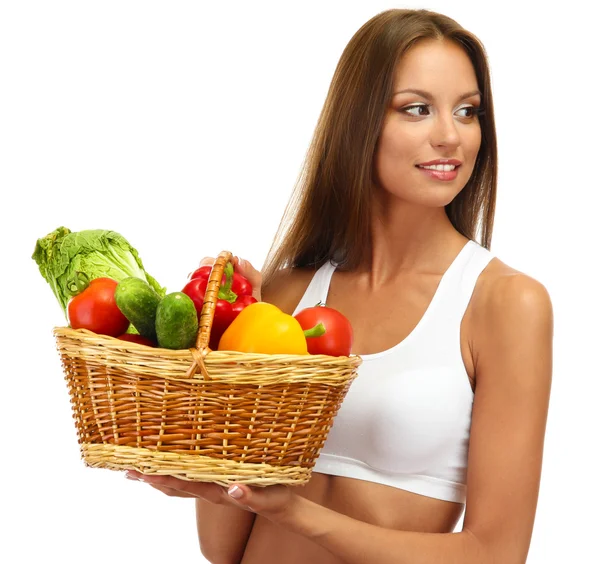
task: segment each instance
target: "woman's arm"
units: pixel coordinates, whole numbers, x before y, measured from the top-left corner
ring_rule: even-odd
[[[472,343],[476,365],[476,390],[473,410],[467,482],[468,495],[463,532],[442,534],[408,532],[385,529],[358,521],[325,508],[293,494],[289,488],[275,487],[260,491],[241,486],[230,493],[238,502],[287,529],[309,538],[349,564],[521,564],[525,562],[529,547],[537,502],[551,379],[553,318],[550,300],[544,286],[527,276],[511,274],[494,280],[475,303],[476,340]]]

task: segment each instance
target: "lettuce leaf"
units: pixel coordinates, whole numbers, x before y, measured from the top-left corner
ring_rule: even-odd
[[[130,276],[141,278],[149,283],[161,297],[167,292],[145,269],[137,251],[124,237],[115,231],[105,230],[88,230],[73,232],[65,227],[60,227],[37,241],[32,257],[37,264],[41,274],[49,284],[65,315],[68,301],[73,295],[69,289],[77,272],[83,272],[90,280],[101,277],[108,277],[118,281]]]

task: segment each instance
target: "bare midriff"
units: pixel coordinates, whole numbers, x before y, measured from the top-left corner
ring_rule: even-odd
[[[453,531],[463,512],[463,504],[435,499],[392,487],[356,479],[313,473],[309,482],[304,486],[294,488],[296,493],[320,505],[358,520],[392,530],[446,533]],[[286,530],[263,517],[257,515],[241,564],[336,564],[343,562],[311,540]]]

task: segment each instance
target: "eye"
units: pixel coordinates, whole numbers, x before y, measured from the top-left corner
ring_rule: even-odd
[[[419,104],[413,104],[402,108],[401,111],[410,115],[414,117],[421,117],[429,115],[430,113],[429,105],[423,103]]]
[[[466,105],[457,109],[456,114],[460,117],[464,118],[471,119],[479,115],[480,109],[477,107],[470,105]]]

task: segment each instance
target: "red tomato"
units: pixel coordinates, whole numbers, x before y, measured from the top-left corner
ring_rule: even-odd
[[[303,330],[308,330],[322,323],[325,328],[325,332],[322,336],[306,338],[309,354],[323,354],[333,356],[349,356],[351,352],[353,340],[353,331],[350,323],[346,317],[338,311],[332,308],[325,306],[316,306],[301,310],[294,318],[300,323]]]
[[[116,337],[124,333],[129,326],[129,322],[117,306],[114,295],[118,282],[109,278],[96,278],[90,282],[88,287],[69,301],[67,307],[67,314],[70,326],[74,329],[84,328],[96,333]]]
[[[152,347],[156,347],[157,345],[155,342],[148,338],[138,334],[130,334],[126,333],[119,336],[118,339],[125,341],[132,342]]]

